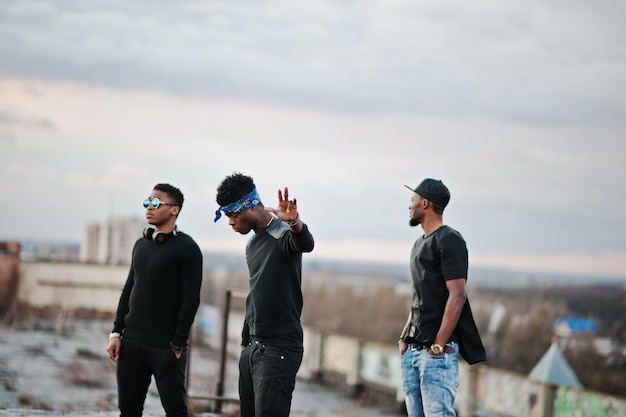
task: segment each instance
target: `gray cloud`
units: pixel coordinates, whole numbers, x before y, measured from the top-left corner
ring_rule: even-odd
[[[624,52],[626,5],[613,1],[601,8],[583,1],[564,3],[468,3],[361,2],[269,3],[247,2],[139,2],[116,4],[67,0],[54,2],[4,4],[0,14],[3,24],[0,51],[6,58],[0,66],[5,74],[28,74],[49,79],[71,79],[123,88],[157,88],[176,93],[246,98],[351,112],[401,111],[447,114],[488,114],[519,123],[580,124],[622,123],[626,115]]]
[[[9,111],[4,110],[0,109],[0,126],[5,125],[18,125],[27,127],[31,127],[41,129],[46,129],[52,130],[56,128],[55,124],[50,120],[43,118],[38,119],[36,118],[32,118],[24,117],[13,114]]]

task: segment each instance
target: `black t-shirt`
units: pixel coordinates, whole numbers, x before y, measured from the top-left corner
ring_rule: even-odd
[[[459,232],[447,226],[443,226],[429,235],[420,237],[412,247],[410,268],[413,284],[413,296],[411,306],[411,323],[406,341],[421,344],[432,344],[440,328],[448,296],[446,281],[456,279],[467,279],[468,267],[468,253],[466,243]],[[467,361],[471,363],[485,360],[484,349],[474,321],[468,301],[466,301],[457,325],[451,339],[461,345],[460,352]],[[469,353],[463,345],[471,347]]]

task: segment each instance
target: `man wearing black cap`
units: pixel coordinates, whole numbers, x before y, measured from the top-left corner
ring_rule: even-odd
[[[405,186],[414,192],[411,199],[409,225],[414,226],[421,225],[424,233],[415,243],[412,249],[410,267],[413,285],[411,308],[398,342],[399,350],[402,357],[402,380],[408,417],[455,416],[454,405],[459,378],[458,353],[470,364],[486,360],[485,351],[474,321],[465,289],[468,267],[468,254],[466,244],[461,234],[443,223],[443,212],[450,199],[449,191],[442,181],[426,178],[415,189]]]

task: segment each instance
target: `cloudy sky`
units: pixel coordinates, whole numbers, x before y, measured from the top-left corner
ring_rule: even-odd
[[[340,1],[88,1],[77,0],[0,2],[0,239],[44,239],[80,242],[85,224],[117,216],[143,216],[142,202],[156,182],[169,182],[181,188],[187,198],[178,224],[207,250],[242,251],[247,237],[235,235],[223,220],[214,225],[215,189],[224,176],[237,171],[253,176],[266,206],[275,206],[277,189],[288,185],[318,244],[312,257],[407,263],[410,247],[422,230],[408,227],[408,205],[412,193],[402,185],[416,186],[424,177],[441,178],[453,193],[443,220],[467,239],[472,266],[626,277],[626,28],[626,3],[608,0],[600,6],[586,1]]]

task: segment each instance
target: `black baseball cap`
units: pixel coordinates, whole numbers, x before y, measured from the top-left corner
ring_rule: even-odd
[[[441,180],[437,180],[429,178],[426,178],[414,189],[406,185],[404,186],[428,200],[441,207],[444,208],[448,205],[450,198],[450,193],[448,189]]]

